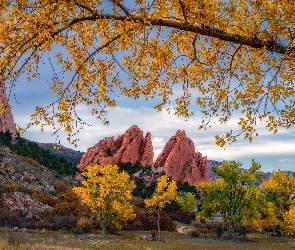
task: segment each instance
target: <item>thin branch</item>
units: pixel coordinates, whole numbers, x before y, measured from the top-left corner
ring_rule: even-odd
[[[187,24],[188,20],[185,12],[185,7],[184,3],[180,0],[178,0],[179,4],[180,4],[181,8],[184,18],[184,19]]]
[[[231,57],[230,68],[229,69],[230,73],[229,71],[230,75],[230,79],[232,76],[232,72],[231,68],[232,70],[232,65],[234,58],[236,54],[241,48],[241,47],[244,45],[240,44],[237,49],[236,49],[234,53]]]
[[[116,0],[110,0],[110,2],[114,3],[116,5],[128,16],[130,16],[130,12],[128,10],[120,1]]]

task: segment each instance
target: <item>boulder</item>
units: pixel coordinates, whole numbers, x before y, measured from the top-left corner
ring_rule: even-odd
[[[187,181],[190,185],[194,185],[199,182],[204,181],[208,181],[207,157],[203,157],[201,153],[195,151],[195,147],[193,141],[186,136],[185,131],[178,130],[175,135],[170,138],[163,150],[157,158],[153,166],[162,167],[167,170],[167,175],[174,179],[183,183]]]
[[[138,126],[134,125],[116,139],[114,137],[110,137],[106,138],[87,150],[87,151],[83,156],[78,167],[79,169],[84,170],[86,167],[88,165],[97,163],[101,165],[111,164],[121,166],[122,163],[128,163],[134,164],[138,161],[142,166],[153,165],[153,156],[154,156],[152,143],[151,138],[151,134],[148,132],[144,138],[143,136],[143,132]]]
[[[6,90],[4,82],[0,80],[0,132],[5,132],[9,131],[12,135],[14,138],[16,134],[16,126],[14,122],[13,116],[11,112],[11,108],[8,102],[6,94]]]

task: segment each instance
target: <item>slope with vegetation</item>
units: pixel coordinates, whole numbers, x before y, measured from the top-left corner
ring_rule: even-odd
[[[57,174],[61,176],[66,175],[75,175],[79,170],[73,163],[66,160],[64,156],[59,157],[52,154],[49,150],[39,146],[38,143],[30,141],[19,136],[19,135],[15,138],[12,139],[12,135],[8,132],[4,133],[0,131],[0,145],[7,146],[11,150],[17,154],[32,160],[30,161],[35,161],[35,164],[40,164],[46,167],[57,171]]]

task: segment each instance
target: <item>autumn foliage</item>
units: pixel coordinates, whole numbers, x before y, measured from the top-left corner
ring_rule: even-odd
[[[101,222],[102,233],[103,239],[106,239],[106,230],[111,224],[118,228],[121,228],[123,224],[129,220],[134,218],[133,207],[130,202],[132,197],[132,190],[134,189],[134,185],[133,181],[129,180],[129,175],[125,172],[118,173],[118,167],[110,165],[100,166],[101,165],[88,166],[86,170],[82,175],[86,178],[82,182],[82,186],[73,188],[74,193],[79,196],[83,204],[88,206],[93,217]]]
[[[50,67],[55,64],[51,89],[56,95],[56,102],[50,103],[45,107],[37,107],[29,126],[41,124],[41,131],[46,126],[52,126],[55,131],[63,130],[71,136],[80,131],[84,124],[77,113],[76,107],[81,104],[92,105],[91,113],[105,124],[109,122],[107,118],[108,109],[115,106],[119,96],[158,100],[155,106],[156,111],[166,110],[187,119],[194,114],[193,104],[200,108],[203,117],[199,129],[206,129],[210,120],[216,117],[222,125],[228,122],[238,112],[240,129],[216,136],[216,143],[221,146],[236,141],[238,135],[242,135],[251,141],[258,133],[256,123],[260,121],[275,134],[280,127],[289,127],[295,124],[294,99],[295,92],[294,41],[294,3],[288,0],[276,1],[258,1],[246,0],[228,1],[214,0],[200,1],[190,0],[148,1],[144,0],[122,1],[117,0],[101,1],[94,0],[56,1],[47,0],[25,1],[3,0],[0,4],[0,72],[8,88],[13,89],[20,74],[25,75],[28,80],[42,76],[41,64],[46,63],[47,52],[51,53]],[[64,77],[64,72],[69,72],[67,81]],[[69,137],[69,141],[76,142]]]
[[[151,207],[155,209],[156,209],[158,216],[157,227],[158,225],[158,237],[160,241],[161,239],[160,226],[160,221],[161,215],[160,217],[160,212],[165,206],[165,205],[170,203],[177,198],[177,188],[176,181],[172,180],[169,180],[169,178],[167,175],[163,175],[157,179],[157,186],[155,191],[151,198],[146,198],[145,203],[147,208]]]

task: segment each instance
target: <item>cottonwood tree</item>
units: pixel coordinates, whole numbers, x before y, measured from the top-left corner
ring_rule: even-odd
[[[85,178],[82,182],[82,187],[73,187],[73,191],[81,198],[81,202],[89,207],[90,211],[95,218],[100,221],[102,230],[102,237],[105,241],[107,237],[107,227],[113,224],[116,228],[120,229],[123,223],[135,217],[133,210],[133,206],[130,202],[132,197],[132,191],[134,188],[134,182],[129,180],[129,175],[124,171],[118,174],[118,167],[110,165],[100,166],[101,165],[88,166],[82,174]]]
[[[83,122],[76,111],[79,104],[93,105],[92,114],[107,124],[107,109],[116,105],[118,96],[156,98],[155,110],[165,110],[188,119],[193,113],[193,103],[198,106],[203,116],[199,129],[206,129],[212,117],[217,117],[222,124],[228,122],[235,113],[239,114],[240,130],[216,136],[216,143],[221,146],[236,141],[237,136],[242,135],[251,141],[258,133],[256,124],[262,122],[275,134],[281,126],[288,128],[295,124],[295,88],[294,83],[295,73],[294,16],[295,6],[291,0],[272,1],[250,0],[185,0],[133,0],[129,1],[117,0],[2,0],[0,4],[0,74],[5,80],[8,88],[14,88],[19,76],[25,74],[29,80],[34,77],[39,77],[39,68],[45,60],[47,52],[59,50],[55,55],[60,72],[55,69],[51,89],[57,96],[56,101],[44,107],[37,107],[28,126],[41,123],[42,129],[47,125],[52,126],[56,131],[61,130],[73,135],[83,127]],[[71,72],[70,80],[65,80],[62,76],[65,71]],[[52,67],[55,62],[51,60]]]
[[[266,194],[268,199],[274,204],[275,213],[278,225],[280,226],[280,230],[284,233],[290,235],[295,235],[295,202],[294,198],[295,192],[295,179],[293,175],[280,171],[272,172],[269,179],[263,183],[259,188]]]
[[[245,225],[251,225],[259,229],[263,221],[274,221],[274,215],[272,203],[266,201],[264,193],[255,185],[255,182],[263,180],[262,179],[263,172],[260,172],[261,165],[253,161],[248,170],[242,169],[240,163],[235,161],[224,161],[222,165],[213,167],[213,170],[217,177],[215,182],[211,181],[198,184],[197,187],[202,191],[202,201],[200,207],[199,217],[202,219],[208,218],[217,213],[220,213],[223,217],[227,230],[230,234],[237,232],[241,234],[245,234]]]
[[[157,186],[155,191],[151,198],[146,199],[145,202],[147,208],[151,207],[155,209],[156,209],[158,218],[157,220],[158,232],[158,237],[159,241],[161,240],[160,221],[160,212],[165,206],[165,205],[170,203],[177,198],[177,185],[176,181],[172,180],[169,180],[169,178],[167,175],[163,175],[157,179]]]
[[[187,192],[183,197],[178,200],[179,203],[184,211],[195,212],[196,208],[196,195],[190,192]]]

